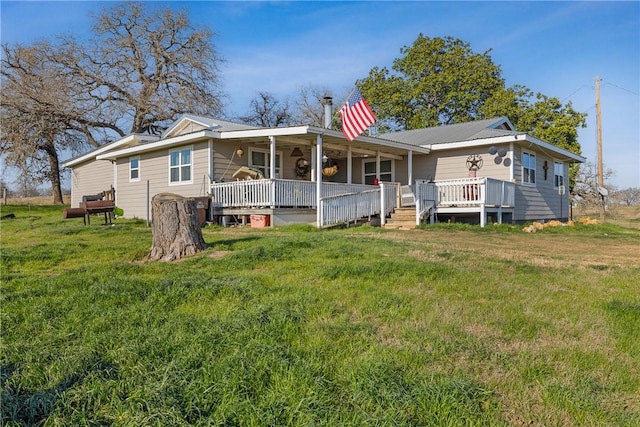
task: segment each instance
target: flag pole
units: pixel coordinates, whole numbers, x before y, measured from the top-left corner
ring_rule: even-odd
[[[332,118],[332,122],[334,118],[340,114],[340,110],[348,100],[353,94],[355,91],[357,87],[357,86],[354,85],[354,87],[346,98],[344,102],[340,104],[340,109],[334,111]]]

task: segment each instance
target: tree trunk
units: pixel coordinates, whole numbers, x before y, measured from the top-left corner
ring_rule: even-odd
[[[152,246],[148,256],[148,260],[174,261],[193,254],[206,248],[199,222],[197,211],[197,202],[193,199],[189,199],[179,195],[170,193],[159,193],[152,198],[152,229],[153,235]]]
[[[50,180],[52,188],[53,202],[54,205],[62,205],[64,202],[62,193],[61,184],[59,161],[58,154],[55,146],[53,142],[48,142],[45,148],[48,158],[50,170],[49,172],[50,176]]]

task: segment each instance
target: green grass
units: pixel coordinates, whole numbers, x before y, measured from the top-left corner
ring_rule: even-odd
[[[2,266],[0,375],[3,425],[294,425],[361,426],[592,425],[631,426],[640,425],[640,265],[640,231],[609,225],[551,229],[535,234],[522,233],[519,227],[476,227],[444,225],[401,233],[367,227],[321,231],[305,225],[272,229],[204,228],[207,251],[176,263],[147,263],[143,259],[151,244],[151,231],[141,222],[117,219],[114,226],[83,225],[81,220],[61,220],[61,207],[2,207],[2,214],[14,212],[17,218],[0,221]]]

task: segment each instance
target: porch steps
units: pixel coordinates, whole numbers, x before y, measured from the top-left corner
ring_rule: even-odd
[[[389,219],[386,220],[385,228],[392,229],[400,229],[404,230],[413,229],[416,227],[416,210],[414,206],[410,208],[396,208]]]

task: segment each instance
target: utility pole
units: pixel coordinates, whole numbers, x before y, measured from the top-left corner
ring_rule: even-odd
[[[602,153],[602,129],[601,116],[600,93],[600,83],[601,79],[597,75],[595,81],[596,103],[596,115],[597,137],[598,174],[598,192],[601,196],[600,213],[600,221],[604,223],[605,217],[605,195],[606,191],[604,187],[603,154]]]

